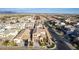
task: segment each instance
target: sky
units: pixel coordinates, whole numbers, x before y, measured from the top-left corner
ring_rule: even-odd
[[[0,8],[0,12],[4,12],[7,11],[5,12],[9,11],[7,12],[11,11],[10,12],[23,13],[58,13],[71,14],[79,14],[79,8]]]

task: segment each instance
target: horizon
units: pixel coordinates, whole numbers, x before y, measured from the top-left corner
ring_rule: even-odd
[[[66,14],[79,14],[79,8],[0,8],[0,13],[7,13],[5,12],[10,13],[8,12],[12,13],[10,12],[15,13],[53,13]]]

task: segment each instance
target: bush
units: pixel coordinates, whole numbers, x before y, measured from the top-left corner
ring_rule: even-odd
[[[17,46],[17,44],[13,41],[12,41],[7,40],[3,42],[2,45],[7,46]]]
[[[2,42],[2,45],[7,46],[7,45],[9,42],[9,40],[5,40],[7,41]]]
[[[30,46],[33,46],[33,42],[30,42]]]
[[[17,44],[13,41],[12,41],[8,43],[7,46],[17,46]]]
[[[50,48],[53,48],[55,45],[53,42],[52,45],[46,47]]]

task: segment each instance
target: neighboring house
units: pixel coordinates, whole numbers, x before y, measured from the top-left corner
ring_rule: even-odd
[[[56,20],[55,23],[55,25],[60,25],[61,22],[58,20]]]
[[[71,25],[67,25],[64,27],[68,30],[66,30],[66,34],[70,34],[71,33],[75,31],[73,30],[77,29],[73,26]]]
[[[61,26],[65,26],[66,24],[63,22],[60,23]]]
[[[33,40],[39,40],[42,36],[42,38],[46,38],[46,34],[45,29],[35,29],[33,33]]]
[[[33,32],[32,41],[35,48],[36,44],[35,46],[36,43],[34,42],[38,42],[38,45],[40,40],[42,43],[44,40],[45,38],[46,40],[46,34],[45,29],[39,29],[35,28]],[[41,46],[39,46],[39,47],[40,47]]]
[[[78,21],[76,25],[79,25],[79,23]]]
[[[78,19],[77,19],[74,17],[70,17],[66,20],[64,21],[70,24],[72,23],[73,24],[77,23]]]
[[[25,28],[29,29],[33,29],[34,27],[34,23],[28,22],[25,24]]]

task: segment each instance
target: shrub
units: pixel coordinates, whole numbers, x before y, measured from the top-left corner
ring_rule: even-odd
[[[7,46],[17,46],[17,44],[13,41],[5,40],[2,44],[2,45]]]
[[[55,45],[53,42],[52,45],[48,46],[48,48],[53,48]]]
[[[7,45],[8,46],[17,46],[17,45],[14,41],[10,41]]]
[[[2,44],[2,45],[7,46],[7,45],[9,42],[9,40],[5,40]]]

